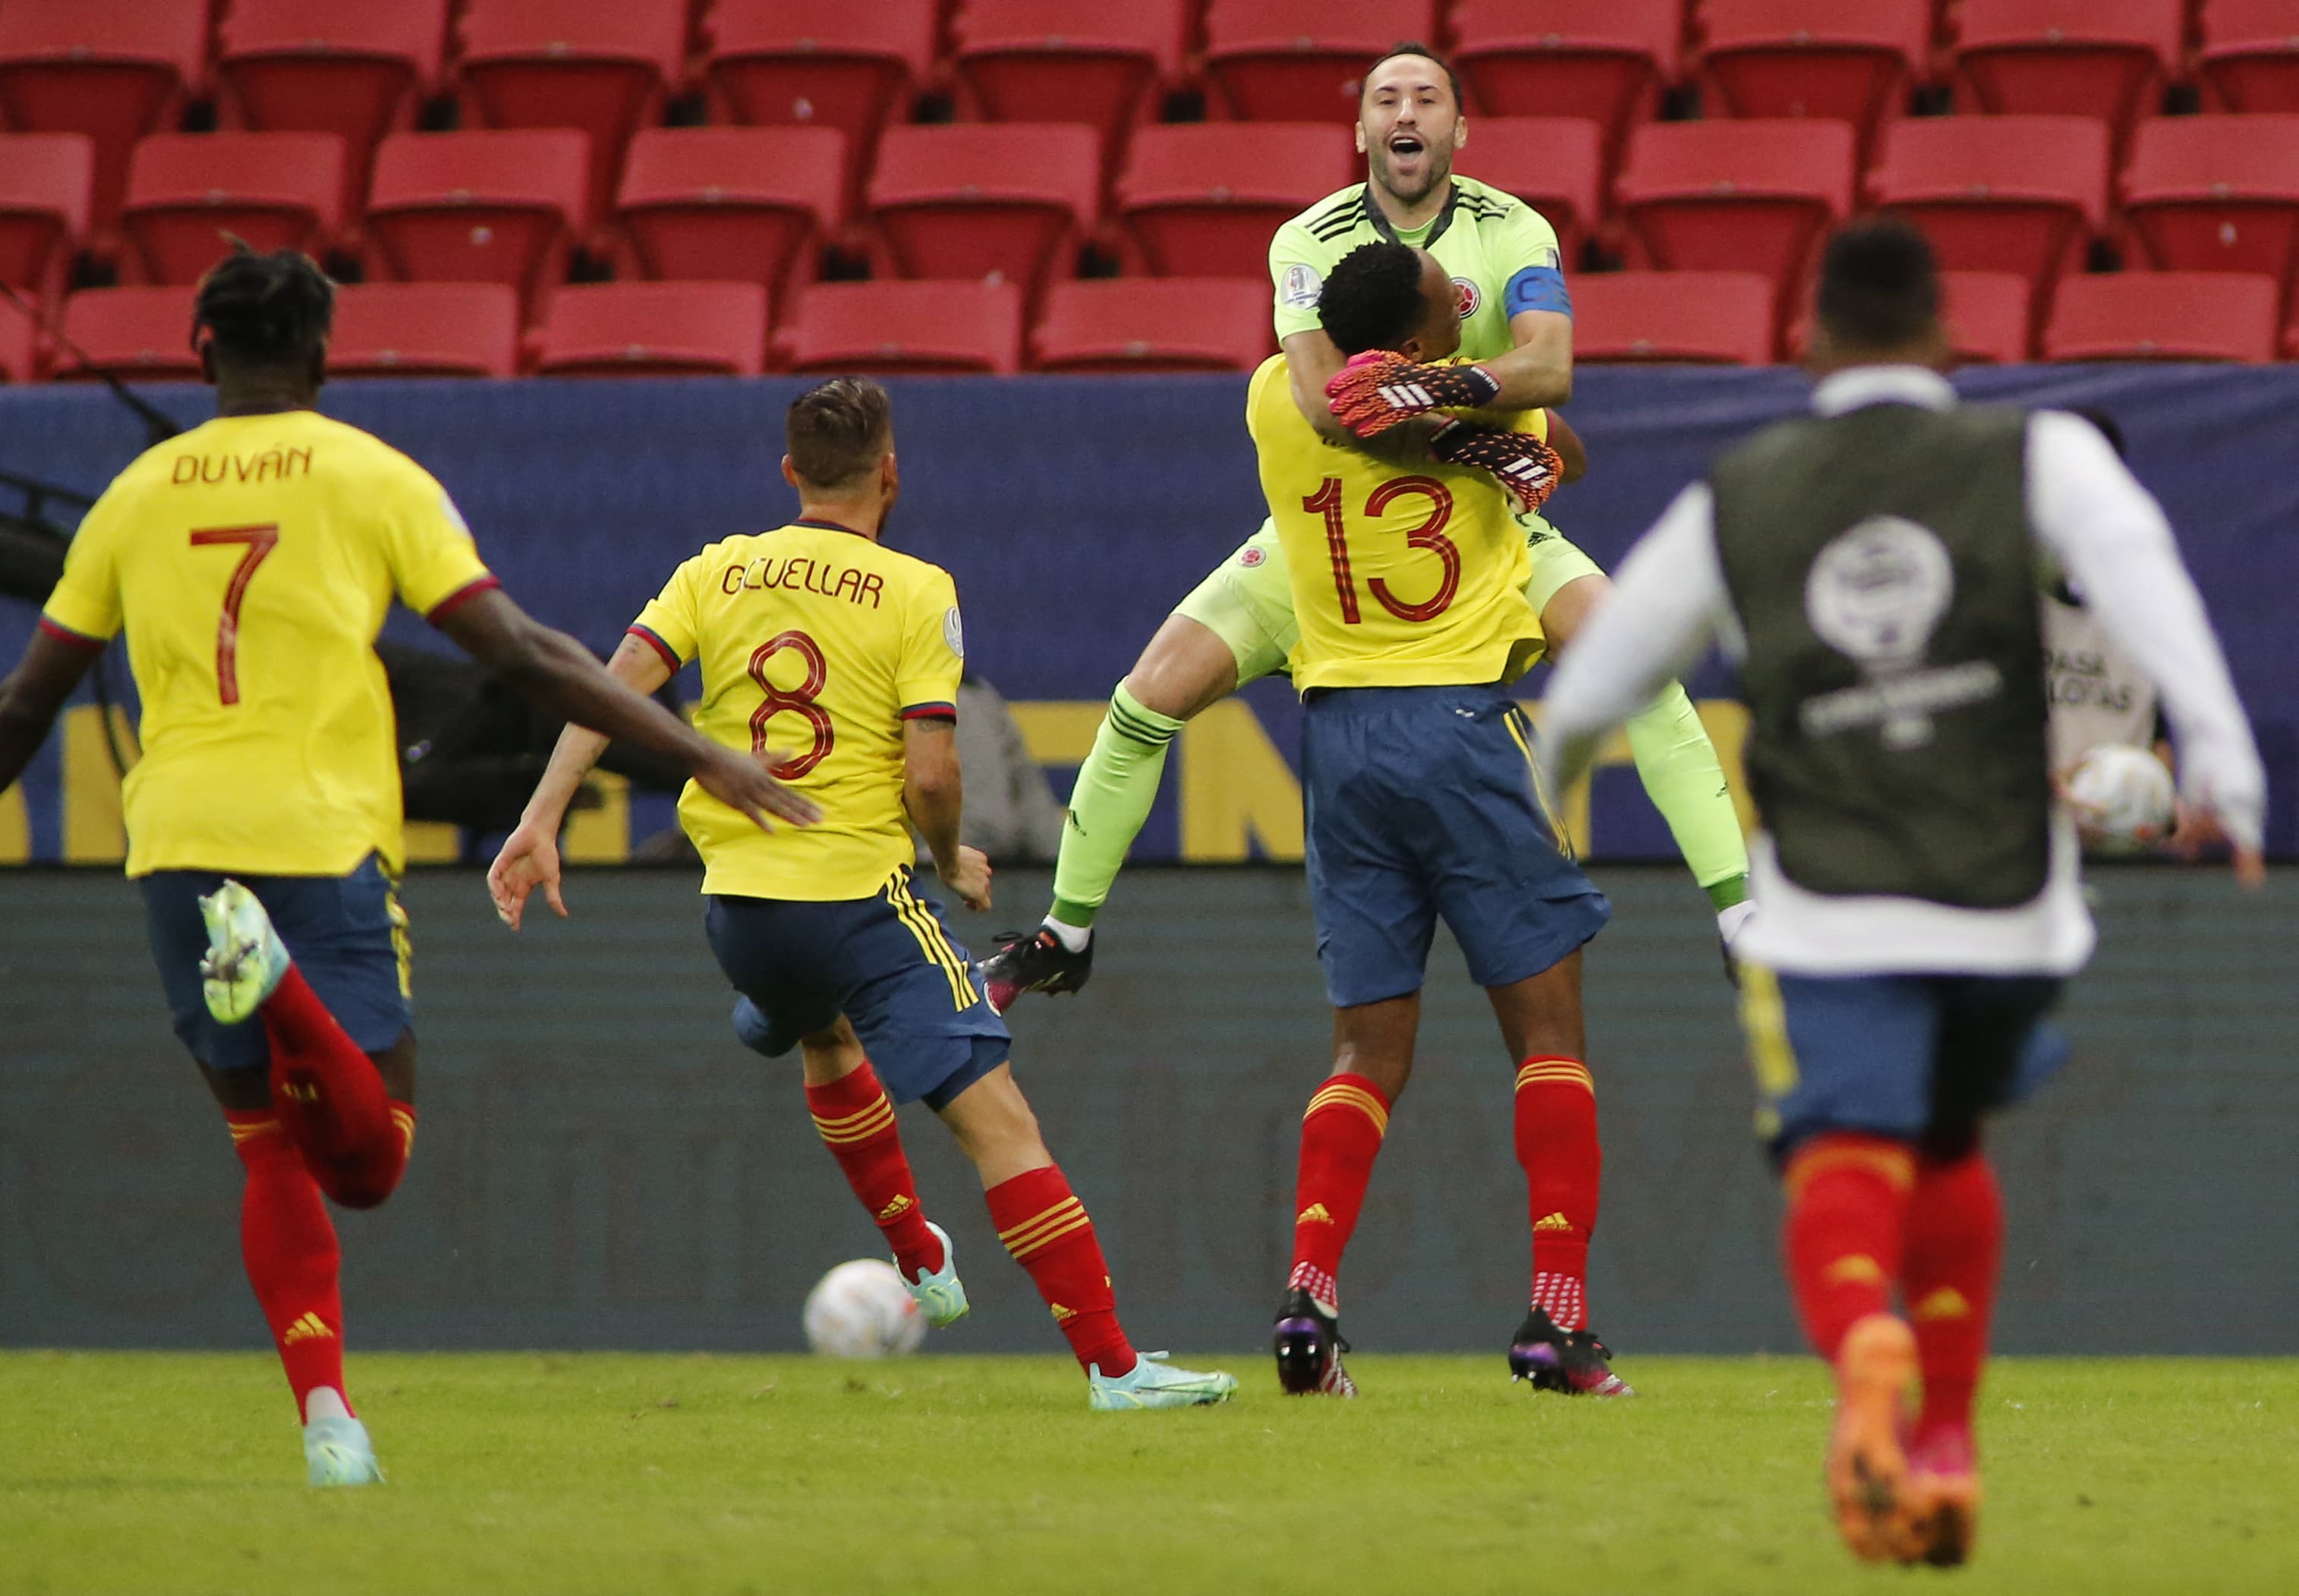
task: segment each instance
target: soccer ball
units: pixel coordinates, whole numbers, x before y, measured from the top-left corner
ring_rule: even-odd
[[[852,1359],[875,1359],[912,1353],[921,1343],[927,1329],[925,1319],[894,1266],[883,1259],[862,1259],[842,1263],[826,1273],[808,1295],[803,1310],[803,1325],[809,1345],[816,1354]]]
[[[2101,852],[2121,853],[2139,852],[2162,840],[2175,814],[2176,794],[2173,777],[2162,761],[2148,750],[2132,744],[2106,744],[2090,751],[2074,768],[2065,781],[2068,796],[2081,808],[2080,819],[2091,844]]]

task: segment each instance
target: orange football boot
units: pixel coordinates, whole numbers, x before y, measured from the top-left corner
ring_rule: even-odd
[[[1916,1345],[1911,1327],[1896,1316],[1881,1312],[1861,1318],[1847,1332],[1836,1361],[1838,1387],[1838,1412],[1827,1455],[1826,1475],[1840,1532],[1848,1547],[1864,1560],[1914,1560],[1923,1550],[1915,1514],[1910,1464],[1903,1444],[1905,1395],[1919,1369]]]

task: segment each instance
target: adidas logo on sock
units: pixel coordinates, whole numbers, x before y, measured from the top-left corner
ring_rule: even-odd
[[[1334,1222],[1324,1203],[1314,1203],[1297,1216],[1296,1225],[1317,1223],[1329,1225]]]
[[[306,1312],[291,1324],[282,1338],[282,1346],[291,1346],[306,1340],[334,1337],[335,1332],[313,1312]]]
[[[1050,1308],[1052,1316],[1058,1326],[1065,1324],[1076,1316],[1076,1311],[1058,1303],[1050,1303]]]
[[[1830,1263],[1823,1272],[1823,1278],[1830,1284],[1842,1284],[1853,1282],[1880,1283],[1885,1279],[1884,1272],[1875,1259],[1864,1254],[1854,1254],[1842,1257]]]
[[[878,1211],[876,1218],[879,1224],[884,1224],[901,1216],[915,1206],[912,1199],[907,1194],[898,1194],[884,1208]]]
[[[1912,1317],[1918,1321],[1967,1318],[1972,1313],[1970,1303],[1963,1294],[1952,1286],[1943,1286],[1924,1297],[1914,1308]]]
[[[1533,1226],[1534,1232],[1572,1231],[1575,1226],[1560,1212],[1553,1212],[1537,1221]]]

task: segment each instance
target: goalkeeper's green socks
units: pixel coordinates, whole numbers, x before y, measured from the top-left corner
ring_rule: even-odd
[[[1073,953],[1083,949],[1093,920],[1154,802],[1170,744],[1185,722],[1141,706],[1121,682],[1114,693],[1089,755],[1079,769],[1072,792],[1056,867],[1053,906],[1045,923]]]

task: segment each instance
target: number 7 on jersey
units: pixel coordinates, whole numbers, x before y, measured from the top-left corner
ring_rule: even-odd
[[[278,544],[280,528],[275,524],[195,530],[190,533],[190,544],[195,548],[226,544],[243,545],[245,549],[228,585],[218,625],[216,669],[220,702],[228,707],[240,702],[237,670],[239,618],[246,590],[257,569]]]

